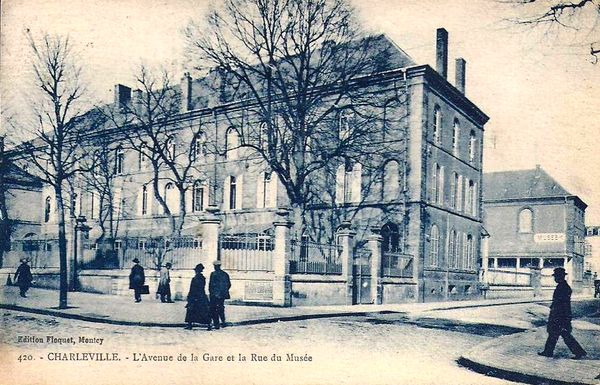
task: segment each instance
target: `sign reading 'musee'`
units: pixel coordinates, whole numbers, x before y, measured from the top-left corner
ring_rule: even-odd
[[[565,234],[563,233],[538,233],[534,235],[534,242],[539,243],[557,243],[564,242],[565,240]]]

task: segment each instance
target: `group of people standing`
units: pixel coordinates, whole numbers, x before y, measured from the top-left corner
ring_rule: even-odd
[[[187,325],[185,329],[192,329],[193,324],[201,324],[206,326],[207,330],[218,329],[225,326],[225,313],[224,304],[225,300],[230,298],[229,291],[231,284],[229,275],[221,269],[221,262],[217,260],[213,262],[214,270],[210,275],[208,291],[208,297],[205,290],[207,280],[202,273],[204,269],[204,264],[197,264],[194,269],[195,275],[191,281],[187,299],[185,321]],[[130,289],[134,290],[135,303],[141,302],[141,294],[148,292],[145,282],[144,270],[136,257],[132,262],[134,263],[129,277]],[[167,263],[160,269],[159,283],[157,293],[163,303],[172,303],[170,285],[170,275],[171,263]]]

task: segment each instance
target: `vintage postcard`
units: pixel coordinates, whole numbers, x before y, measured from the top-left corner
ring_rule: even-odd
[[[599,1],[447,0],[35,0],[8,0],[1,2],[0,65],[0,384],[302,384],[600,384],[600,170],[597,153],[600,145],[600,5]]]

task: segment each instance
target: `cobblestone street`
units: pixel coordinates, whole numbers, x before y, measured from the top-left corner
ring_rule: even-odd
[[[38,384],[55,383],[59,379],[62,384],[81,383],[81,371],[85,371],[86,383],[127,383],[140,377],[161,379],[168,383],[263,384],[276,383],[397,384],[506,384],[510,382],[484,376],[461,367],[455,362],[462,352],[479,343],[488,340],[488,336],[412,325],[403,323],[401,315],[396,314],[287,322],[240,327],[232,327],[210,332],[200,329],[190,331],[170,328],[150,328],[104,325],[3,310],[1,343],[7,351],[3,352],[3,368],[10,367],[9,373],[31,383]],[[67,357],[59,353],[73,353],[118,353],[119,362],[62,361]],[[46,345],[46,335],[61,338],[75,337],[74,343]],[[25,343],[16,341],[19,336],[30,336],[43,339],[44,343]],[[86,344],[78,342],[80,336],[103,342]],[[288,361],[288,353],[311,361]],[[144,361],[150,357],[155,360],[172,358],[174,362]],[[184,362],[176,360],[180,353],[188,359]],[[221,357],[223,361],[204,361]],[[199,360],[191,362],[192,354]]]

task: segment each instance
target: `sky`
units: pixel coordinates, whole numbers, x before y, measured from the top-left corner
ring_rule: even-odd
[[[484,172],[533,168],[538,164],[573,194],[580,196],[589,206],[586,212],[586,223],[600,225],[600,92],[600,63],[593,65],[588,43],[599,36],[588,36],[587,31],[534,29],[516,26],[506,20],[520,14],[518,10],[494,0],[355,0],[353,4],[362,25],[371,33],[385,33],[420,64],[435,65],[435,29],[442,26],[449,31],[449,80],[454,80],[454,59],[461,56],[467,60],[466,95],[491,118],[485,128]],[[28,28],[37,34],[45,32],[69,35],[84,69],[90,100],[111,102],[115,83],[131,84],[131,74],[140,63],[172,67],[180,74],[186,71],[185,42],[182,31],[191,19],[200,20],[209,7],[206,1],[172,0],[3,0],[1,24],[0,93],[3,114],[19,116],[27,106],[27,91],[31,86],[27,43],[24,31]],[[594,20],[584,13],[582,19],[586,25]],[[12,130],[3,124],[0,130]]]

